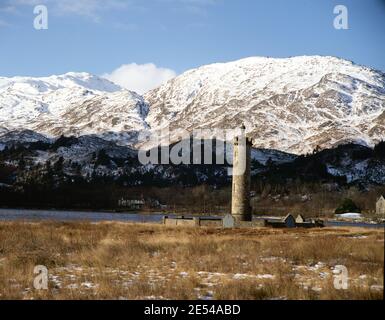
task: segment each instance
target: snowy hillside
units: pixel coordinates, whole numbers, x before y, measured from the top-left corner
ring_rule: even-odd
[[[345,142],[353,141],[371,146],[385,137],[385,75],[381,72],[356,65],[351,62],[332,57],[313,56],[284,59],[261,58],[257,57],[221,64],[213,64],[189,71],[145,95],[146,100],[150,106],[150,112],[147,121],[153,129],[160,128],[169,124],[173,129],[186,128],[190,130],[197,128],[237,128],[244,122],[248,131],[255,140],[256,147],[280,150],[299,154],[313,151],[318,146],[324,148]]]
[[[0,126],[9,130],[23,130],[28,129],[50,137],[56,137],[62,135],[73,135],[78,136],[88,134],[96,134],[105,135],[116,142],[129,143],[135,133],[146,128],[144,119],[148,111],[147,106],[139,95],[125,90],[109,81],[86,73],[69,73],[64,75],[41,78],[18,77],[12,78],[0,78]]]
[[[19,77],[9,78],[0,78],[0,136],[17,140],[17,134],[23,132],[21,139],[34,139],[43,135],[49,139],[61,136],[96,136],[123,146],[138,147],[138,134],[144,130],[155,132],[159,129],[168,126],[173,130],[184,129],[191,131],[196,128],[219,129],[239,128],[243,122],[254,141],[255,147],[282,151],[297,154],[309,153],[318,147],[322,149],[348,142],[371,146],[385,138],[385,76],[382,72],[356,65],[348,61],[331,57],[310,56],[281,59],[255,57],[228,63],[219,63],[188,71],[142,97],[118,86],[107,80],[85,73],[73,73],[42,78]],[[180,139],[173,133],[171,143]]]

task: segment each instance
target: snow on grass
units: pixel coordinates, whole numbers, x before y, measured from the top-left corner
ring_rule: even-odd
[[[337,218],[348,219],[361,219],[362,217],[363,216],[359,213],[343,213],[345,214],[340,214],[336,215]]]

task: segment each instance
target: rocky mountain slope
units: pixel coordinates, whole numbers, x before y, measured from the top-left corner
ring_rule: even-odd
[[[156,135],[159,129],[169,126],[171,130],[171,143],[178,141],[178,130],[238,128],[244,123],[248,132],[254,139],[254,146],[264,150],[252,153],[264,165],[269,158],[287,158],[286,154],[268,150],[278,150],[293,154],[311,153],[316,148],[320,150],[349,142],[372,146],[385,138],[385,74],[338,58],[313,56],[284,59],[260,58],[250,58],[228,63],[205,66],[185,73],[141,97],[106,80],[86,73],[69,73],[64,75],[41,78],[18,77],[12,78],[0,78],[0,150],[18,143],[40,142],[52,143],[61,135],[78,137],[82,142],[80,147],[75,149],[79,154],[70,153],[74,157],[83,157],[87,142],[92,152],[104,148],[106,143],[135,149],[139,147],[138,134],[147,130]],[[148,148],[157,146],[149,144]]]
[[[39,141],[28,138],[22,142],[9,139],[0,151],[0,183],[11,185],[23,185],[37,182],[50,175],[54,176],[58,185],[72,180],[76,181],[80,179],[90,182],[103,178],[106,182],[121,184],[125,186],[167,186],[172,185],[195,186],[203,183],[214,186],[228,185],[231,181],[228,171],[229,164],[221,165],[172,165],[152,164],[144,165],[139,162],[137,151],[94,136],[82,136],[78,138],[61,138],[54,140]],[[306,156],[298,156],[274,150],[260,149],[252,149],[252,168],[253,182],[264,182],[273,181],[282,185],[294,181],[326,183],[335,182],[339,185],[358,185],[362,186],[377,185],[385,185],[385,142],[378,144],[376,150],[360,145],[342,145],[333,149],[328,149]],[[25,137],[31,137],[31,132],[19,133]]]
[[[38,134],[42,134],[52,138],[62,135],[71,136],[94,135],[125,144],[136,138],[138,131],[144,130],[147,126],[144,120],[148,112],[148,108],[142,97],[133,92],[128,91],[104,79],[85,73],[69,73],[64,75],[41,78],[18,77],[12,78],[0,78],[0,124],[1,130],[0,135],[15,131],[31,130]]]
[[[80,137],[93,135],[123,146],[138,147],[138,133],[148,130],[155,135],[159,129],[169,126],[172,131],[171,142],[176,142],[179,138],[176,132],[181,129],[191,131],[198,128],[217,129],[228,129],[239,128],[244,122],[248,132],[255,140],[255,147],[279,150],[296,154],[310,153],[317,147],[322,149],[349,142],[372,146],[385,137],[385,77],[384,73],[333,57],[308,56],[283,59],[254,57],[228,63],[215,64],[188,71],[142,97],[101,78],[85,73],[69,73],[64,75],[41,78],[18,77],[10,78],[0,78],[0,136],[5,137],[29,130],[50,139],[63,135]]]
[[[249,133],[255,140],[255,146],[300,154],[311,152],[318,146],[324,148],[347,142],[354,142],[371,146],[385,137],[385,76],[382,72],[356,65],[351,62],[333,57],[307,56],[284,59],[262,58],[250,58],[229,63],[208,65],[185,73],[162,86],[146,94],[145,98],[151,108],[147,120],[153,130],[169,125],[174,130],[181,128],[192,130],[196,128],[238,128],[244,123]]]

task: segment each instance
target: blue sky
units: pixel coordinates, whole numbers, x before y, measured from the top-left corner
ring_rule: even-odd
[[[163,67],[160,72],[165,72],[178,74],[188,69],[210,63],[234,60],[250,56],[261,56],[284,57],[299,55],[331,55],[341,57],[385,71],[385,0],[190,0],[0,0],[0,76],[13,76],[17,75],[40,76],[65,73],[71,71],[84,71],[100,75],[109,74],[123,65],[135,66],[145,64],[154,72]],[[49,15],[49,30],[38,30],[33,29],[33,7],[39,4],[46,4]],[[336,30],[333,26],[334,15],[333,10],[337,4],[344,4],[349,10],[349,30]]]

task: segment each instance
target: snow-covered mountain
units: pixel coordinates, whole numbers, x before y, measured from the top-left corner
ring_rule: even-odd
[[[188,71],[142,97],[118,86],[107,80],[85,73],[69,73],[64,75],[41,78],[18,77],[12,78],[0,78],[0,140],[17,139],[17,132],[23,132],[21,139],[39,139],[40,135],[53,138],[63,135],[94,136],[125,146],[138,146],[137,134],[144,130],[156,131],[168,125],[172,130],[185,129],[191,131],[197,128],[222,129],[239,128],[243,122],[254,139],[255,147],[278,150],[298,154],[312,152],[317,146],[325,148],[346,142],[354,142],[371,146],[385,137],[385,73],[357,65],[348,61],[331,57],[310,56],[281,59],[255,57],[228,63],[215,64]],[[179,138],[174,134],[172,143]]]
[[[255,57],[228,63],[215,64],[201,67],[187,72],[145,95],[146,100],[150,106],[150,111],[146,120],[154,130],[169,125],[173,129],[184,128],[190,130],[197,128],[236,128],[245,124],[257,147],[280,150],[299,154],[313,151],[318,146],[323,148],[350,141],[371,145],[385,138],[385,74],[379,71],[356,65],[348,61],[332,57],[305,56],[285,59],[279,59]]]
[[[87,73],[69,73],[64,75],[41,78],[18,77],[10,78],[0,78],[0,125],[3,133],[15,130],[22,131],[26,129],[51,137],[56,137],[62,135],[68,136],[73,135],[78,136],[95,134],[119,142],[128,143],[136,136],[137,132],[147,127],[144,119],[148,112],[147,106],[144,102],[142,97],[133,92],[125,90],[109,81]]]

